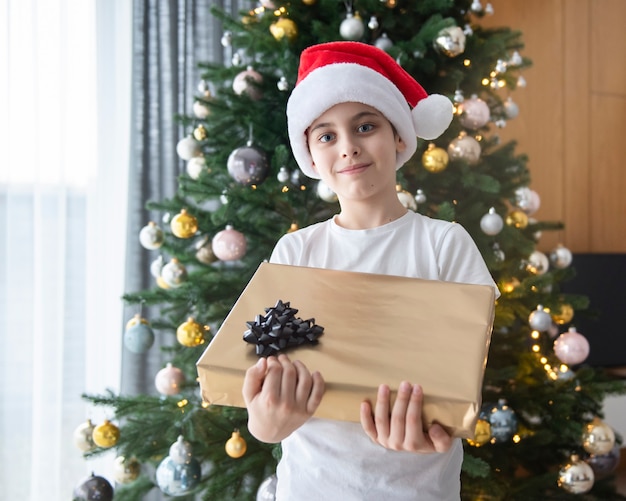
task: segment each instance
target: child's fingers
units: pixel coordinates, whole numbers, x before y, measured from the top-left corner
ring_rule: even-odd
[[[372,407],[370,401],[365,401],[361,403],[360,412],[360,419],[362,427],[367,435],[375,442],[379,441],[378,440],[377,432],[372,411]]]
[[[306,408],[308,414],[312,415],[318,407],[321,402],[323,395],[325,391],[325,383],[323,378],[319,371],[315,371],[312,375],[312,385]]]
[[[242,389],[242,394],[247,405],[261,390],[263,385],[267,367],[267,362],[265,358],[260,358],[255,365],[251,366],[246,372]]]
[[[434,449],[438,452],[445,452],[449,450],[452,444],[452,437],[438,424],[434,424],[428,429],[428,434],[432,442]]]
[[[377,432],[377,436],[386,441],[389,436],[390,430],[390,390],[388,385],[383,384],[379,386],[374,413],[374,419]]]

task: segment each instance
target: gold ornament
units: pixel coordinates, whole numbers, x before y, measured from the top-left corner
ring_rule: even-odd
[[[297,37],[298,33],[297,25],[290,19],[281,17],[274,23],[269,27],[270,31],[274,38],[278,41],[282,40],[285,37],[291,42]]]
[[[205,339],[204,335],[206,331],[206,328],[197,322],[190,316],[187,321],[181,324],[177,329],[176,333],[178,342],[182,345],[188,347],[195,347],[204,343]]]
[[[316,0],[302,0],[303,4],[310,6],[315,4],[316,2]]]
[[[163,289],[169,289],[170,287],[161,276],[158,276],[156,279],[157,286]]]
[[[573,319],[574,315],[574,308],[569,304],[565,303],[560,306],[559,311],[552,313],[552,317],[555,323],[561,325],[568,323]]]
[[[583,447],[588,454],[603,455],[608,454],[613,448],[615,444],[615,435],[612,428],[597,417],[595,417],[592,421],[585,426],[582,437]]]
[[[482,419],[478,419],[476,424],[475,431],[475,435],[474,439],[467,439],[467,442],[471,445],[477,447],[484,445],[490,441],[491,437],[491,427],[490,423],[486,420]]]
[[[193,130],[193,135],[196,140],[199,141],[206,139],[207,135],[207,131],[205,127],[202,125],[198,125],[194,131]]]
[[[297,231],[299,228],[298,224],[296,222],[292,222],[290,227],[287,233],[291,233]]]
[[[247,445],[245,441],[237,429],[232,434],[231,438],[226,442],[225,447],[226,453],[231,457],[236,459],[242,457],[245,453],[247,449]]]
[[[119,428],[108,420],[106,420],[102,423],[94,428],[92,437],[95,444],[100,447],[105,448],[113,447],[118,441],[120,436],[120,432]]]
[[[179,238],[190,238],[197,232],[198,228],[197,220],[192,214],[187,213],[186,209],[182,209],[180,213],[173,217],[171,223],[170,222],[172,233]]]
[[[506,220],[506,224],[514,227],[519,229],[523,229],[527,227],[528,223],[528,218],[527,214],[523,211],[518,209],[515,209],[508,214]]]
[[[443,171],[447,167],[449,159],[448,153],[444,149],[437,147],[434,143],[430,143],[427,149],[422,156],[422,164],[430,173],[437,173]]]

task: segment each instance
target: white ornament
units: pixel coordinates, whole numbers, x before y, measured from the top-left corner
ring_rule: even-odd
[[[526,86],[527,84],[525,79],[521,74],[518,78],[517,82],[517,86],[521,88],[527,87]]]
[[[519,112],[519,108],[517,104],[513,101],[511,97],[509,97],[504,104],[504,108],[506,117],[510,119],[516,118],[518,116]]]
[[[471,165],[477,164],[480,159],[481,153],[481,147],[476,139],[468,135],[463,130],[456,139],[451,141],[448,147],[448,155],[451,160],[462,160],[466,161]]]
[[[478,13],[482,11],[483,9],[483,7],[480,0],[473,0],[471,5],[470,8],[472,11]]]
[[[317,184],[317,193],[320,199],[326,202],[331,203],[337,202],[338,198],[336,194],[327,184],[320,180]]]
[[[405,208],[413,211],[417,211],[417,203],[412,195],[412,194],[398,186],[397,189],[397,194],[398,198],[401,203]]]
[[[541,275],[547,272],[549,268],[549,260],[547,256],[541,251],[535,250],[529,255],[528,261],[529,271],[530,271],[538,275]]]
[[[177,464],[184,464],[189,463],[192,457],[192,447],[190,443],[184,440],[183,436],[179,434],[177,441],[170,446],[169,453],[170,458]]]
[[[415,200],[417,204],[421,204],[426,203],[427,199],[427,198],[423,190],[421,189],[417,189],[415,197]]]
[[[496,211],[493,207],[481,218],[480,224],[481,230],[486,234],[492,236],[497,235],[503,229],[504,223],[503,219]]]
[[[163,243],[164,237],[163,231],[161,229],[157,224],[151,221],[145,226],[140,230],[139,237],[140,244],[145,248],[149,250],[154,250],[160,248]]]
[[[204,157],[202,156],[197,156],[188,160],[186,166],[186,170],[188,174],[192,179],[197,180],[202,172],[206,168]]]
[[[164,282],[169,286],[173,288],[176,288],[182,285],[182,284],[187,278],[187,271],[184,265],[181,264],[176,258],[172,258],[170,262],[163,266],[161,272],[161,276]]]
[[[360,17],[355,16],[350,12],[346,14],[346,19],[343,20],[340,25],[340,34],[344,39],[354,41],[360,40],[363,36],[365,29],[362,21]]]
[[[550,254],[550,261],[556,269],[563,269],[568,267],[572,263],[573,257],[572,252],[561,244],[559,244]]]
[[[391,41],[386,33],[384,33],[375,41],[374,45],[378,48],[382,50],[386,51],[393,47],[393,42]]]
[[[195,101],[192,107],[194,115],[199,119],[205,119],[210,113],[210,109],[203,103],[199,101]]]
[[[281,183],[286,183],[288,182],[290,178],[290,174],[288,170],[285,166],[281,166],[277,175],[277,180]]]
[[[232,42],[232,32],[230,31],[225,31],[221,38],[221,43],[223,47],[227,47],[231,46]]]
[[[378,28],[379,26],[378,19],[374,16],[372,16],[369,21],[368,24],[368,28],[371,28],[369,29],[374,30]]]
[[[155,278],[157,278],[161,276],[161,272],[164,265],[164,261],[163,256],[159,255],[151,264],[150,267],[150,271],[151,275]]]
[[[536,310],[533,311],[529,316],[529,324],[532,329],[541,332],[545,332],[549,330],[552,324],[552,319],[549,313],[545,311],[542,305],[538,305]]]
[[[463,127],[471,129],[478,129],[486,125],[490,119],[490,109],[486,102],[473,94],[471,98],[466,100],[458,106],[459,114],[459,120]]]
[[[237,74],[233,81],[232,86],[234,92],[238,95],[245,94],[253,100],[258,100],[262,98],[262,92],[256,84],[261,84],[263,81],[261,74],[256,71],[249,65],[247,69]]]
[[[289,88],[289,84],[286,78],[287,77],[281,76],[278,82],[277,83],[277,89],[283,92],[287,91]]]
[[[555,340],[553,345],[555,354],[562,362],[571,365],[581,364],[589,355],[590,347],[587,339],[581,334],[577,332],[575,327],[570,327],[567,332],[563,333]]]
[[[177,142],[176,151],[180,158],[186,161],[190,160],[192,158],[201,154],[201,149],[199,143],[194,139],[192,135],[189,135]]]

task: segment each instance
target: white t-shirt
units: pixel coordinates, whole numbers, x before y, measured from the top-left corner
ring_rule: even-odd
[[[392,451],[372,442],[358,423],[312,418],[282,442],[283,455],[277,470],[276,501],[446,501],[460,499],[460,471],[463,455],[461,439],[455,439],[450,450],[445,453],[421,454]],[[401,276],[465,283],[495,285],[483,260],[471,237],[460,225],[433,219],[408,211],[404,216],[388,224],[366,230],[350,230],[340,227],[331,219],[285,235],[278,242],[269,260],[274,263]]]

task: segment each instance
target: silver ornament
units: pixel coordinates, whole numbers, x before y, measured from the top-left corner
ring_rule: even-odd
[[[384,33],[375,41],[374,45],[378,48],[382,50],[387,51],[393,47],[393,42],[391,41],[386,33]]]
[[[232,32],[230,31],[225,31],[221,38],[221,43],[223,47],[230,47],[232,43]]]
[[[504,106],[504,108],[505,114],[507,118],[512,119],[517,117],[519,113],[519,108],[517,104],[513,101],[511,97],[510,97],[505,101]]]
[[[480,13],[483,9],[483,7],[480,0],[473,0],[471,5],[470,8],[472,12]]]
[[[532,329],[541,332],[545,332],[549,330],[552,324],[552,319],[549,313],[545,311],[542,305],[538,305],[536,310],[533,311],[529,316],[529,324]]]
[[[256,501],[275,501],[276,497],[277,477],[275,474],[265,479],[260,485],[256,495]]]
[[[582,494],[590,491],[594,483],[594,474],[593,469],[576,455],[572,455],[569,462],[560,469],[558,476],[557,484],[566,491],[573,494]]]
[[[547,256],[541,251],[535,250],[530,255],[528,259],[528,267],[529,271],[538,275],[541,275],[547,272],[549,268],[549,260]]]
[[[331,203],[337,202],[338,198],[335,192],[325,183],[320,179],[317,184],[317,193],[320,199],[326,202]]]
[[[288,90],[289,88],[289,84],[286,78],[287,77],[281,76],[278,82],[277,81],[277,86],[278,90],[284,92]]]
[[[363,36],[365,29],[362,21],[360,17],[355,16],[350,12],[346,14],[346,19],[343,20],[340,25],[340,34],[343,38],[347,40],[356,41],[360,40]]]
[[[159,249],[162,245],[164,240],[164,235],[162,230],[156,223],[151,221],[145,226],[140,230],[139,237],[140,244],[146,249],[151,250]]]
[[[523,61],[521,56],[519,52],[517,51],[518,50],[514,51],[509,60],[509,64],[513,66],[519,66],[521,65]]]
[[[615,434],[612,428],[607,424],[598,418],[596,417],[584,427],[582,439],[585,451],[591,454],[601,455],[608,454],[613,448],[615,444]]]
[[[368,23],[368,28],[372,30],[376,30],[379,26],[378,20],[375,16],[371,16],[371,17]]]
[[[463,90],[457,89],[455,92],[454,97],[453,99],[455,103],[462,103],[464,100]]]
[[[497,235],[503,229],[504,223],[503,218],[496,212],[495,208],[491,207],[488,212],[488,213],[482,216],[480,223],[481,230],[486,234],[492,236]]]
[[[246,146],[235,149],[229,156],[227,163],[227,169],[232,178],[241,184],[247,186],[260,184],[266,179],[269,169],[268,159],[265,153],[260,149],[254,146],[249,141]]]
[[[491,408],[488,418],[491,428],[492,441],[495,443],[500,443],[510,440],[517,431],[518,421],[514,411],[508,406],[505,399],[499,399],[497,405]]]
[[[415,200],[417,204],[421,204],[426,203],[427,199],[427,198],[423,190],[421,189],[417,189],[415,197]]]
[[[181,286],[183,282],[185,282],[187,278],[187,271],[184,265],[181,264],[176,258],[172,258],[170,262],[163,266],[161,272],[161,276],[163,280],[169,287],[176,288]]]
[[[263,78],[261,74],[256,71],[249,65],[247,69],[237,74],[233,81],[232,86],[234,92],[238,95],[243,95],[244,93],[253,100],[258,100],[262,98],[262,92],[258,85],[262,84]]]
[[[163,256],[159,255],[150,265],[150,271],[151,275],[155,278],[157,278],[161,276],[161,271],[164,265],[164,261]]]
[[[396,188],[398,198],[401,203],[405,208],[413,211],[417,211],[417,203],[414,198],[409,192],[405,190],[399,185]]]
[[[443,29],[438,33],[433,43],[436,50],[449,57],[455,57],[461,54],[465,51],[466,35],[460,27],[456,26],[451,26]]]
[[[504,262],[506,257],[504,251],[501,250],[498,243],[494,243],[492,247],[494,255],[494,259],[496,263],[500,263]]]
[[[169,451],[169,455],[173,462],[180,464],[184,464],[189,462],[192,458],[192,447],[190,443],[184,440],[184,436],[179,435],[176,442],[171,445]]]
[[[281,166],[277,175],[277,180],[281,183],[286,183],[288,182],[290,178],[290,174],[288,170],[285,166]]]
[[[451,141],[448,147],[448,154],[451,160],[465,160],[468,164],[473,165],[477,164],[480,159],[481,153],[481,147],[478,141],[463,131],[462,131],[457,138]]]
[[[561,244],[559,244],[550,254],[550,261],[555,268],[562,269],[566,268],[572,263],[573,257],[572,252]]]
[[[490,109],[486,102],[474,95],[472,97],[459,104],[458,108],[459,112],[459,120],[462,126],[469,129],[478,129],[486,125],[490,119]]]

